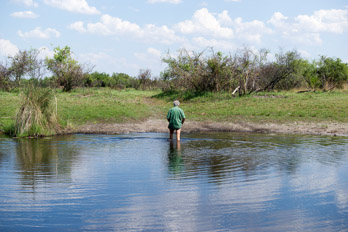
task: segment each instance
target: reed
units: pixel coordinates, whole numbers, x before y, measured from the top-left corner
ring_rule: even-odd
[[[21,95],[22,103],[17,113],[16,118],[14,130],[14,135],[17,137],[31,137],[48,136],[56,134],[58,132],[59,126],[57,118],[57,104],[56,99],[54,93],[51,89],[42,88],[32,85],[28,85],[23,91]]]

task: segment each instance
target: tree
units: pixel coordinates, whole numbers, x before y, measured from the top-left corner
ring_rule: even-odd
[[[317,62],[315,61],[310,62],[306,60],[305,60],[302,62],[303,72],[302,76],[306,83],[308,88],[314,90],[314,91],[318,88],[322,88],[322,84],[319,78],[317,70]]]
[[[177,58],[173,57],[168,53],[166,58],[163,58],[162,61],[168,64],[168,68],[162,73],[162,79],[167,82],[171,82],[169,89],[175,88],[176,89],[180,89],[191,90],[195,92],[200,92],[205,90],[206,83],[204,77],[207,76],[204,63],[203,56],[204,51],[199,53],[194,52],[190,52],[184,49],[180,49]]]
[[[321,56],[320,60],[318,63],[318,67],[317,72],[318,76],[321,81],[322,87],[325,90],[330,90],[336,88],[340,88],[342,87],[344,82],[348,80],[348,65],[344,63],[338,58],[337,59],[325,57],[326,56]]]
[[[239,84],[239,96],[249,94],[259,89],[258,85],[257,87],[258,82],[257,82],[260,74],[261,68],[264,64],[267,59],[268,51],[264,49],[259,50],[257,53],[250,49],[246,47],[241,50],[236,52],[235,57],[236,61],[236,65],[235,69],[236,69],[238,74],[237,76]]]
[[[82,85],[84,80],[86,76],[91,70],[87,70],[74,59],[73,60],[71,50],[69,46],[65,46],[64,48],[60,48],[59,46],[54,49],[54,57],[50,59],[47,57],[45,61],[48,68],[55,76],[58,85],[63,87],[63,91],[66,92],[70,91],[74,88]]]
[[[114,81],[107,73],[103,72],[103,73],[98,72],[94,72],[90,74],[89,74],[85,81],[85,85],[91,87],[111,87],[114,85]]]
[[[162,74],[162,79],[167,82],[171,81],[173,86],[178,89],[183,89],[195,92],[201,92],[210,91],[214,92],[225,91],[231,91],[237,87],[239,88],[239,95],[249,94],[257,89],[257,78],[259,77],[260,67],[265,62],[268,51],[263,49],[257,53],[247,48],[238,51],[233,55],[223,55],[222,52],[215,52],[211,47],[211,53],[207,56],[204,55],[205,51],[198,53],[181,50],[178,56],[174,58],[168,55],[163,61],[168,64],[168,68]]]
[[[300,54],[295,50],[284,53],[282,51],[276,55],[276,61],[268,64],[263,71],[263,75],[265,86],[261,90],[265,91],[268,90],[273,90],[277,86],[281,89],[288,89],[293,88],[296,84],[298,80],[301,73],[301,64],[302,60]]]
[[[127,74],[123,73],[113,73],[111,77],[115,82],[115,86],[112,87],[114,87],[122,89],[125,88],[134,88],[138,86],[138,82],[140,82],[134,77],[132,77]]]
[[[151,87],[151,82],[152,84],[151,77],[151,70],[147,69],[143,70],[142,68],[139,72],[138,76],[139,84],[137,87],[138,90],[139,88],[143,90],[148,89]]]
[[[211,48],[212,55],[206,58],[205,65],[204,69],[206,70],[206,75],[207,75],[204,79],[203,83],[205,83],[205,88],[204,86],[205,91],[217,91],[215,92],[226,90],[230,90],[235,84],[234,78],[237,74],[235,67],[236,60],[229,56],[225,56],[220,52],[215,53]]]
[[[14,82],[18,85],[19,85],[22,77],[28,70],[29,62],[29,52],[25,50],[23,51],[20,50],[15,56],[11,57],[9,57],[10,59],[10,66],[11,76],[15,77],[14,78]]]
[[[46,69],[43,60],[39,58],[39,55],[41,51],[37,49],[31,49],[29,50],[19,51],[15,56],[11,57],[9,57],[10,61],[10,65],[9,69],[10,75],[12,79],[17,86],[19,86],[23,77],[23,76],[27,76],[31,78],[40,79],[41,79],[46,72]]]
[[[10,78],[11,72],[7,64],[4,64],[0,63],[0,89],[7,90],[9,90],[11,85],[11,81]]]

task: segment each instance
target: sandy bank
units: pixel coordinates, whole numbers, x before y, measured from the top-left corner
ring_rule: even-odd
[[[285,124],[267,123],[262,124],[250,123],[234,123],[226,122],[222,123],[214,122],[202,122],[186,121],[182,129],[183,133],[201,132],[208,131],[240,132],[254,132],[271,133],[294,134],[324,135],[348,136],[348,123],[306,123],[302,122]],[[158,119],[153,119],[138,123],[108,124],[109,123],[97,124],[90,124],[81,126],[71,131],[71,133],[116,134],[122,134],[134,132],[168,132],[166,120]]]

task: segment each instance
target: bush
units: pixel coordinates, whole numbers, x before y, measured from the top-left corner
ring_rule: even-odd
[[[10,90],[11,86],[11,81],[10,79],[11,71],[6,64],[4,65],[0,63],[0,89],[2,90],[6,90],[6,91]]]
[[[344,83],[348,80],[348,65],[342,62],[339,58],[335,59],[322,56],[319,62],[318,63],[318,67],[317,71],[319,79],[321,80],[322,88],[324,88],[324,90],[330,90],[336,88],[342,88]]]
[[[22,103],[20,108],[16,116],[16,120],[14,130],[14,136],[20,137],[25,136],[45,136],[52,135],[56,134],[59,128],[57,118],[57,104],[52,90],[43,88],[36,87],[33,85],[28,85],[28,87],[23,91],[22,96]]]
[[[45,62],[48,68],[54,75],[56,79],[58,85],[63,87],[63,92],[69,92],[74,88],[83,85],[88,73],[91,72],[86,67],[80,64],[72,58],[72,54],[69,46],[65,46],[64,48],[56,47],[54,50],[55,53],[53,59],[46,58]]]

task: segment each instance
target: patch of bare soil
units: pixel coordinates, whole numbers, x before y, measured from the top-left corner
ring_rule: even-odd
[[[234,123],[230,122],[218,123],[220,122],[204,122],[186,121],[182,128],[183,133],[214,131],[229,132],[252,132],[271,133],[294,134],[328,135],[341,136],[348,136],[348,123],[306,123],[302,122],[285,124],[267,123],[261,124],[245,122]],[[133,123],[111,124],[106,123],[100,124],[90,124],[81,126],[68,132],[72,133],[105,134],[122,134],[134,132],[168,132],[167,121],[160,119],[151,119],[146,121],[138,123]]]

